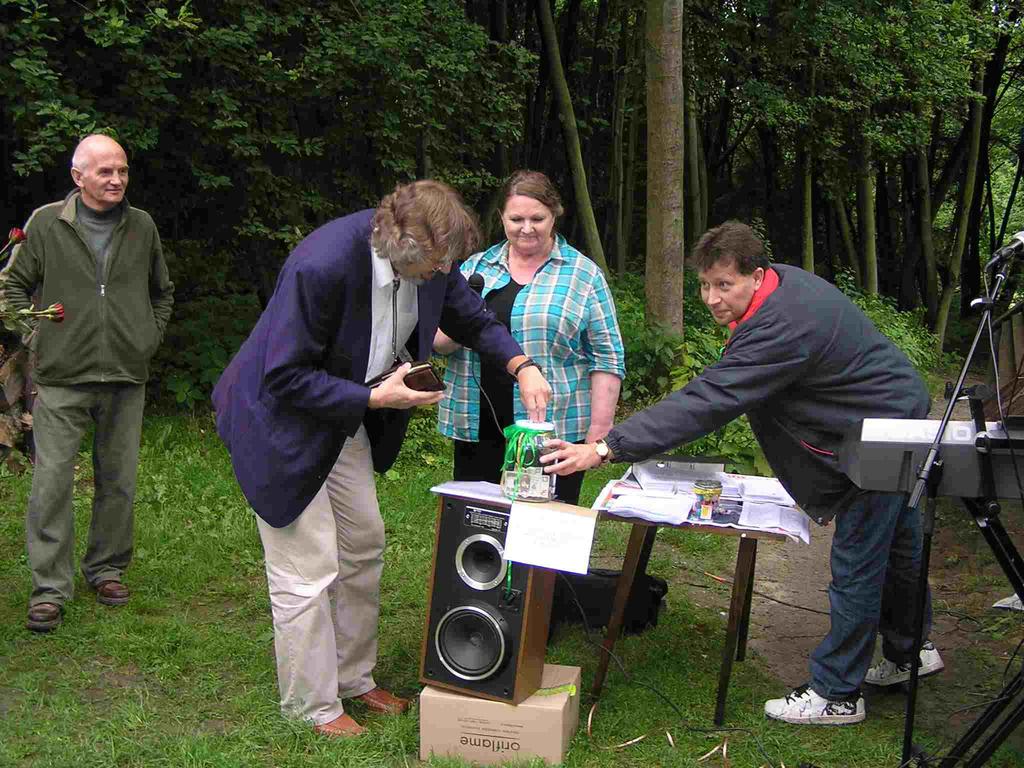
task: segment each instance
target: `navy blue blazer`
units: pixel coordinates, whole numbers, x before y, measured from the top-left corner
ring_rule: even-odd
[[[370,391],[365,385],[371,330],[372,257],[369,242],[373,210],[367,210],[335,220],[315,230],[298,245],[282,267],[273,295],[256,325],[215,386],[213,397],[218,432],[229,450],[236,478],[254,511],[271,526],[284,527],[296,519],[320,489],[346,440],[364,423],[370,439],[375,470],[383,473],[397,457],[410,415],[409,410],[367,409]],[[522,350],[456,268],[446,275],[440,273],[418,288],[418,323],[406,347],[415,360],[428,360],[438,326],[459,343],[474,348],[493,363],[503,366]]]

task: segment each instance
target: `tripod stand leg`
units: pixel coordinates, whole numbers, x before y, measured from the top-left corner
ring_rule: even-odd
[[[1024,701],[1020,701],[1016,706],[990,737],[983,742],[976,753],[967,763],[967,768],[979,768],[984,765],[1004,741],[1024,719]]]
[[[905,724],[902,757],[902,765],[908,765],[913,753],[913,735],[919,675],[920,657],[920,649],[923,644],[924,624],[928,587],[928,580],[931,546],[934,528],[935,510],[935,484],[929,490],[922,517],[923,540],[915,606],[914,641],[914,648],[905,714]]]
[[[989,513],[986,502],[973,499],[962,499],[964,503],[990,547],[1016,594],[1024,598],[1024,560],[1007,533],[998,514]]]
[[[980,766],[1024,718],[1024,700],[1018,703],[1014,710],[982,744],[977,753],[965,763],[963,758],[971,748],[998,719],[1002,713],[1024,689],[1024,672],[1020,672],[1000,693],[961,737],[940,764],[940,768],[953,768],[960,765]]]

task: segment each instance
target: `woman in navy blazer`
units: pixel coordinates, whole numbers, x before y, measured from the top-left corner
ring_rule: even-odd
[[[414,391],[404,385],[405,368],[372,391],[363,382],[380,371],[367,369],[380,357],[380,344],[405,350],[413,360],[428,360],[437,328],[516,375],[526,409],[542,415],[552,391],[541,374],[452,264],[472,252],[480,238],[474,219],[453,189],[432,180],[397,187],[378,207],[337,219],[315,230],[298,245],[282,267],[273,296],[253,330],[219,380],[213,394],[218,432],[227,446],[241,490],[257,514],[267,562],[283,712],[311,721],[319,731],[332,735],[353,735],[363,729],[342,711],[341,698],[359,697],[373,710],[403,711],[407,703],[376,687],[371,674],[375,658],[379,581],[384,541],[372,474],[390,468],[402,443],[411,407],[436,403],[441,393]],[[397,320],[400,299],[412,315],[403,331]],[[374,316],[389,318],[372,328]]]

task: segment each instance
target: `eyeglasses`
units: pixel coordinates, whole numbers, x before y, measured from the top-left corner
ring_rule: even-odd
[[[450,268],[453,264],[453,260],[447,252],[439,258],[441,259],[432,260],[430,271],[431,274],[436,274]]]

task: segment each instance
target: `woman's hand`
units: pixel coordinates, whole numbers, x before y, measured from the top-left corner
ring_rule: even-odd
[[[560,475],[567,475],[599,466],[603,461],[597,453],[595,443],[574,444],[558,439],[553,439],[546,442],[546,446],[554,450],[541,456],[540,460],[545,466],[545,473]]]
[[[546,416],[546,409],[552,394],[552,388],[536,366],[531,365],[522,369],[517,376],[521,399],[527,411],[529,418],[534,421],[544,421]]]

